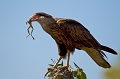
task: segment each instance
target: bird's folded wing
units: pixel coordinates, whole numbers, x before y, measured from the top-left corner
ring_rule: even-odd
[[[90,33],[83,25],[76,21],[71,19],[65,19],[59,18],[61,19],[56,19],[59,26],[62,31],[64,31],[64,33],[76,43],[81,44],[86,47],[98,49],[100,45],[99,43]]]

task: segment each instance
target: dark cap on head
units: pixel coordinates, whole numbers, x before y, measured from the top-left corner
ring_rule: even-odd
[[[52,17],[52,16],[46,13],[42,12],[36,12],[38,13],[34,13],[37,14],[39,16],[51,17]]]

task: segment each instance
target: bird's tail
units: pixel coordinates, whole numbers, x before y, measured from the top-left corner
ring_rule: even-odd
[[[101,45],[100,48],[102,50],[106,51],[110,53],[118,55],[117,54],[117,52],[111,48],[110,48],[106,46]]]
[[[80,48],[85,51],[86,51],[89,56],[100,66],[104,68],[110,68],[111,67],[109,63],[104,59],[105,54],[101,51],[91,48],[83,47],[84,48]],[[103,47],[103,49],[108,51],[109,50],[105,49],[107,47]]]

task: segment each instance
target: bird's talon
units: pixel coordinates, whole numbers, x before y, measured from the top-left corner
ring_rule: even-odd
[[[48,68],[48,71],[53,71],[55,69],[53,68]]]
[[[54,68],[48,68],[48,70],[45,74],[44,77],[46,77],[48,73],[54,70]]]
[[[60,68],[68,68],[68,66],[60,66]]]
[[[61,69],[68,68],[69,72],[70,70],[69,66],[60,66]]]
[[[45,78],[50,71],[47,71],[44,75]]]

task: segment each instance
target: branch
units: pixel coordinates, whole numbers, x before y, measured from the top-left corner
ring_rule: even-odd
[[[49,73],[51,74],[48,75],[48,79],[74,79],[74,78],[71,71],[68,70],[68,68],[59,68],[55,70]]]
[[[63,66],[63,60],[61,64],[57,64],[59,65],[55,68],[57,69],[51,70],[53,69],[48,68],[49,74],[47,72],[45,76],[48,74],[48,79],[87,79],[86,75],[81,68],[74,63],[74,64],[76,68],[74,71],[72,67],[71,66],[69,71],[69,69],[65,67],[66,68],[60,68],[60,66]],[[50,64],[48,65],[52,66],[54,65]]]

